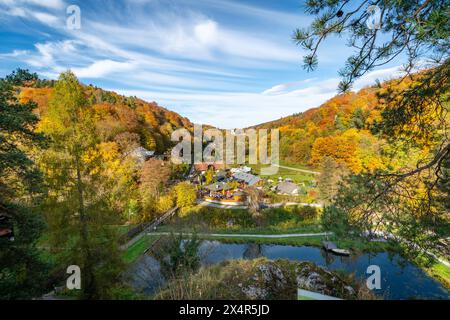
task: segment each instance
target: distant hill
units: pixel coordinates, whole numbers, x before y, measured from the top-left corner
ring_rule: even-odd
[[[280,156],[285,162],[299,163],[307,165],[318,166],[325,156],[331,157],[338,162],[346,165],[352,172],[359,172],[363,170],[371,170],[384,166],[381,154],[381,148],[384,143],[371,133],[372,126],[380,116],[384,106],[383,101],[376,95],[386,90],[390,86],[408,86],[412,80],[406,79],[400,83],[394,80],[382,83],[376,86],[365,88],[358,91],[337,95],[318,107],[296,114],[252,127],[256,129],[267,129],[280,128]]]
[[[341,120],[348,124],[349,119],[354,111],[359,108],[365,111],[372,111],[375,107],[377,103],[376,93],[378,88],[366,88],[356,92],[358,93],[352,92],[338,95],[332,98],[318,107],[312,108],[300,113],[295,114],[275,120],[253,126],[252,128],[267,128],[265,129],[286,127],[293,128],[306,128],[307,123],[311,122],[323,129],[327,128],[333,132],[336,115],[342,117]]]
[[[170,136],[174,129],[183,127],[190,128],[194,125],[187,118],[183,117],[176,113],[160,106],[155,102],[147,102],[135,97],[127,97],[90,85],[85,87],[86,98],[91,107],[95,110],[97,117],[97,128],[105,141],[110,140],[114,140],[119,134],[129,133],[139,135],[140,143],[145,148],[159,152],[164,152],[173,144],[170,140]],[[39,80],[27,84],[19,88],[18,97],[23,102],[31,100],[37,103],[38,106],[35,112],[40,115],[46,112],[48,101],[52,94],[55,81]]]

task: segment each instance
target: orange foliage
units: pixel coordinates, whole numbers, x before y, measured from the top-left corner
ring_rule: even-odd
[[[355,142],[342,136],[330,136],[328,137],[318,138],[314,143],[311,153],[311,165],[319,165],[323,158],[323,157],[328,156],[334,158],[338,163],[347,165],[348,168],[354,172],[358,172],[361,171],[362,167],[357,158],[357,146]]]
[[[188,119],[181,116],[160,106],[154,102],[146,102],[137,98],[127,98],[112,92],[108,92],[96,87],[90,86],[85,86],[85,94],[91,106],[95,119],[98,132],[103,141],[112,141],[119,134],[125,132],[139,134],[141,145],[147,148],[161,152],[165,151],[169,146],[170,142],[170,135],[173,130],[180,127],[191,128],[192,124]],[[53,91],[53,88],[47,87],[41,88],[25,87],[21,87],[18,97],[21,102],[33,101],[37,103],[37,107],[35,111],[39,116],[46,112],[49,99]]]
[[[22,87],[21,90],[18,98],[19,98],[20,103],[26,103],[30,101],[34,101],[38,107],[35,111],[39,115],[45,112],[49,99],[53,90],[52,88],[40,88]]]

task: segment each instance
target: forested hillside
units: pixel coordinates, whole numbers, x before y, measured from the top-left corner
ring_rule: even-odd
[[[189,120],[174,112],[168,110],[160,106],[155,102],[147,102],[135,97],[126,97],[91,85],[83,86],[86,101],[95,113],[96,121],[96,126],[102,138],[109,141],[117,141],[120,145],[120,140],[131,134],[137,134],[141,145],[150,150],[154,150],[160,153],[164,152],[171,145],[170,136],[174,129],[182,127],[188,128],[192,126]],[[22,104],[31,101],[37,102],[37,107],[34,111],[39,116],[44,116],[48,108],[48,102],[54,90],[55,81],[49,81],[37,79],[28,82],[17,88],[19,100]]]
[[[322,173],[318,179],[321,200],[328,205],[323,216],[323,224],[336,231],[349,232],[349,226],[365,229],[380,228],[403,236],[423,245],[433,247],[436,240],[448,237],[448,177],[448,144],[447,129],[449,121],[448,108],[448,61],[441,66],[410,75],[402,79],[391,80],[356,92],[346,92],[331,99],[318,108],[260,125],[255,128],[280,128],[281,158],[288,162],[315,166]]]
[[[378,138],[375,132],[376,124],[380,119],[385,106],[383,94],[396,88],[406,88],[414,82],[411,78],[388,81],[373,87],[368,87],[355,92],[349,92],[337,95],[320,106],[306,111],[256,126],[255,128],[280,128],[280,153],[283,160],[292,163],[300,163],[317,167],[321,164],[325,157],[330,157],[353,172],[372,171],[378,168],[384,168],[388,165],[396,165],[400,164],[387,163],[382,156],[388,153],[390,147],[382,139]],[[403,160],[397,157],[395,162],[400,162]]]

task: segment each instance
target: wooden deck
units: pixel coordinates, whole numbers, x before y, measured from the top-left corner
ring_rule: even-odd
[[[334,243],[330,241],[323,241],[322,244],[323,244],[323,248],[328,251],[330,251],[334,249],[337,249],[337,245]]]

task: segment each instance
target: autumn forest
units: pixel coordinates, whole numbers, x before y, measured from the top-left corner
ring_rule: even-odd
[[[49,43],[33,46],[44,55],[42,64],[21,57],[27,50],[0,53],[0,60],[19,59],[0,79],[0,300],[408,300],[449,300],[450,281],[450,196],[449,79],[450,75],[448,1],[360,1],[353,3],[346,1],[305,1],[302,6],[312,22],[284,36],[303,56],[301,75],[317,72],[326,41],[345,38],[349,47],[333,92],[308,109],[323,83],[333,76],[320,68],[317,85],[304,97],[289,90],[316,81],[314,77],[278,84],[263,92],[234,93],[226,88],[219,94],[213,93],[217,77],[232,77],[239,86],[259,84],[271,69],[274,83],[283,77],[280,60],[291,65],[289,52],[272,48],[260,56],[274,54],[276,63],[269,65],[253,56],[240,71],[257,67],[257,77],[238,76],[233,68],[219,73],[209,59],[222,50],[224,55],[234,52],[241,60],[252,52],[233,31],[223,32],[223,48],[211,39],[224,30],[212,19],[192,30],[200,38],[184,43],[185,31],[180,26],[176,46],[152,45],[144,50],[169,50],[169,56],[188,47],[193,55],[162,65],[168,70],[139,74],[140,69],[159,64],[141,53],[133,56],[131,66],[108,58],[95,68],[79,69],[76,64],[53,68],[53,73],[45,72],[43,64],[51,64],[48,51],[61,49],[69,57],[76,46],[90,37],[52,47]],[[179,129],[194,134],[194,118],[203,116],[237,123],[249,108],[255,115],[255,121],[245,129],[279,131],[279,163],[270,163],[277,172],[266,175],[259,144],[258,163],[230,163],[209,158],[193,163],[194,155],[177,153],[190,161],[174,161],[178,139],[172,134]],[[124,91],[106,90],[102,83],[120,84],[119,76],[103,79],[103,67],[113,65],[116,73],[128,72]],[[401,71],[359,87],[357,81],[399,61]],[[153,83],[174,81],[176,72],[192,78],[174,88]],[[236,136],[235,130],[204,122],[202,130],[215,129],[221,134]],[[225,141],[202,136],[200,147],[227,146]],[[188,60],[201,59],[204,69],[181,67]],[[8,16],[25,18],[29,11],[14,11],[7,0]],[[209,73],[206,87],[201,87],[193,75]],[[104,52],[125,53],[96,40]],[[264,111],[287,115],[282,117],[256,117]],[[249,10],[256,21],[267,9]],[[291,29],[286,8],[282,11],[271,8],[284,18]],[[277,113],[281,106],[288,108],[294,102],[293,112]],[[176,307],[169,311],[187,315],[190,310]],[[117,36],[124,42],[125,30],[117,28]],[[252,46],[269,46],[252,38]],[[251,157],[250,152],[244,148],[244,161]],[[192,309],[195,315],[210,309]],[[200,44],[210,51],[204,57]],[[325,66],[331,68],[325,51]],[[184,88],[187,83],[199,91]],[[47,9],[61,2],[54,0]],[[194,149],[195,139],[187,144]],[[143,86],[149,76],[151,85]],[[381,26],[373,18],[377,13]],[[251,142],[243,138],[245,148]],[[155,95],[155,100],[142,98]]]

